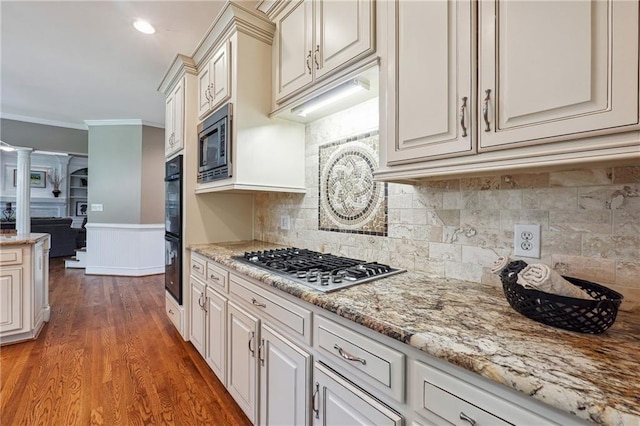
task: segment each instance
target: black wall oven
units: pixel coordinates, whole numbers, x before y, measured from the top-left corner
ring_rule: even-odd
[[[227,103],[207,117],[198,127],[198,175],[197,182],[202,183],[227,178],[232,176],[231,158],[231,134],[232,112],[232,104]]]
[[[182,163],[183,157],[180,155],[173,158],[166,163],[165,186],[165,288],[174,298],[182,306],[182,189]]]

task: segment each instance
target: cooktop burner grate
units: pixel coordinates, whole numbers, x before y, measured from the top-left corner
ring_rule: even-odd
[[[360,260],[292,247],[288,248],[251,252],[247,252],[242,256],[234,256],[233,259],[264,269],[271,271],[297,282],[322,292],[329,292],[401,273],[406,271],[375,262],[367,262]]]

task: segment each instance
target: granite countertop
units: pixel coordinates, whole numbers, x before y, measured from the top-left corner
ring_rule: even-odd
[[[617,320],[609,330],[599,335],[580,334],[542,325],[521,315],[510,307],[500,288],[413,272],[409,272],[327,294],[321,293],[274,274],[231,259],[246,252],[282,247],[276,244],[251,241],[229,243],[194,245],[191,249],[221,264],[336,314],[432,355],[526,394],[538,400],[592,422],[610,425],[640,425],[640,317],[637,312],[618,312]]]
[[[35,244],[42,239],[50,235],[46,233],[30,233],[28,234],[0,234],[0,247],[16,245]]]

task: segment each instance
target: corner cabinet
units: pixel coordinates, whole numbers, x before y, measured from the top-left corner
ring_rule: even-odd
[[[69,182],[70,216],[74,216],[87,217],[88,184],[88,168],[81,168],[69,174]]]
[[[279,104],[313,83],[330,75],[335,71],[375,52],[375,3],[371,0],[328,1],[322,0],[300,0],[291,2],[282,2],[287,5],[277,12],[273,19],[276,24],[276,41],[274,47],[275,74],[274,95],[275,105]]]
[[[386,2],[383,9],[387,61],[381,72],[381,141],[387,148],[380,150],[382,168],[375,173],[379,180],[406,181],[427,177],[479,173],[546,166],[562,166],[599,161],[637,161],[639,157],[639,2],[607,1],[538,2],[534,1],[505,2],[485,1],[476,3],[462,0],[441,2]],[[544,22],[544,30],[540,31],[540,22]]]

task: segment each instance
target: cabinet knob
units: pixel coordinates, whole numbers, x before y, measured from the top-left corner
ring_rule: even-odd
[[[169,313],[172,315],[174,315],[174,311],[173,313],[172,309],[169,309]]]

